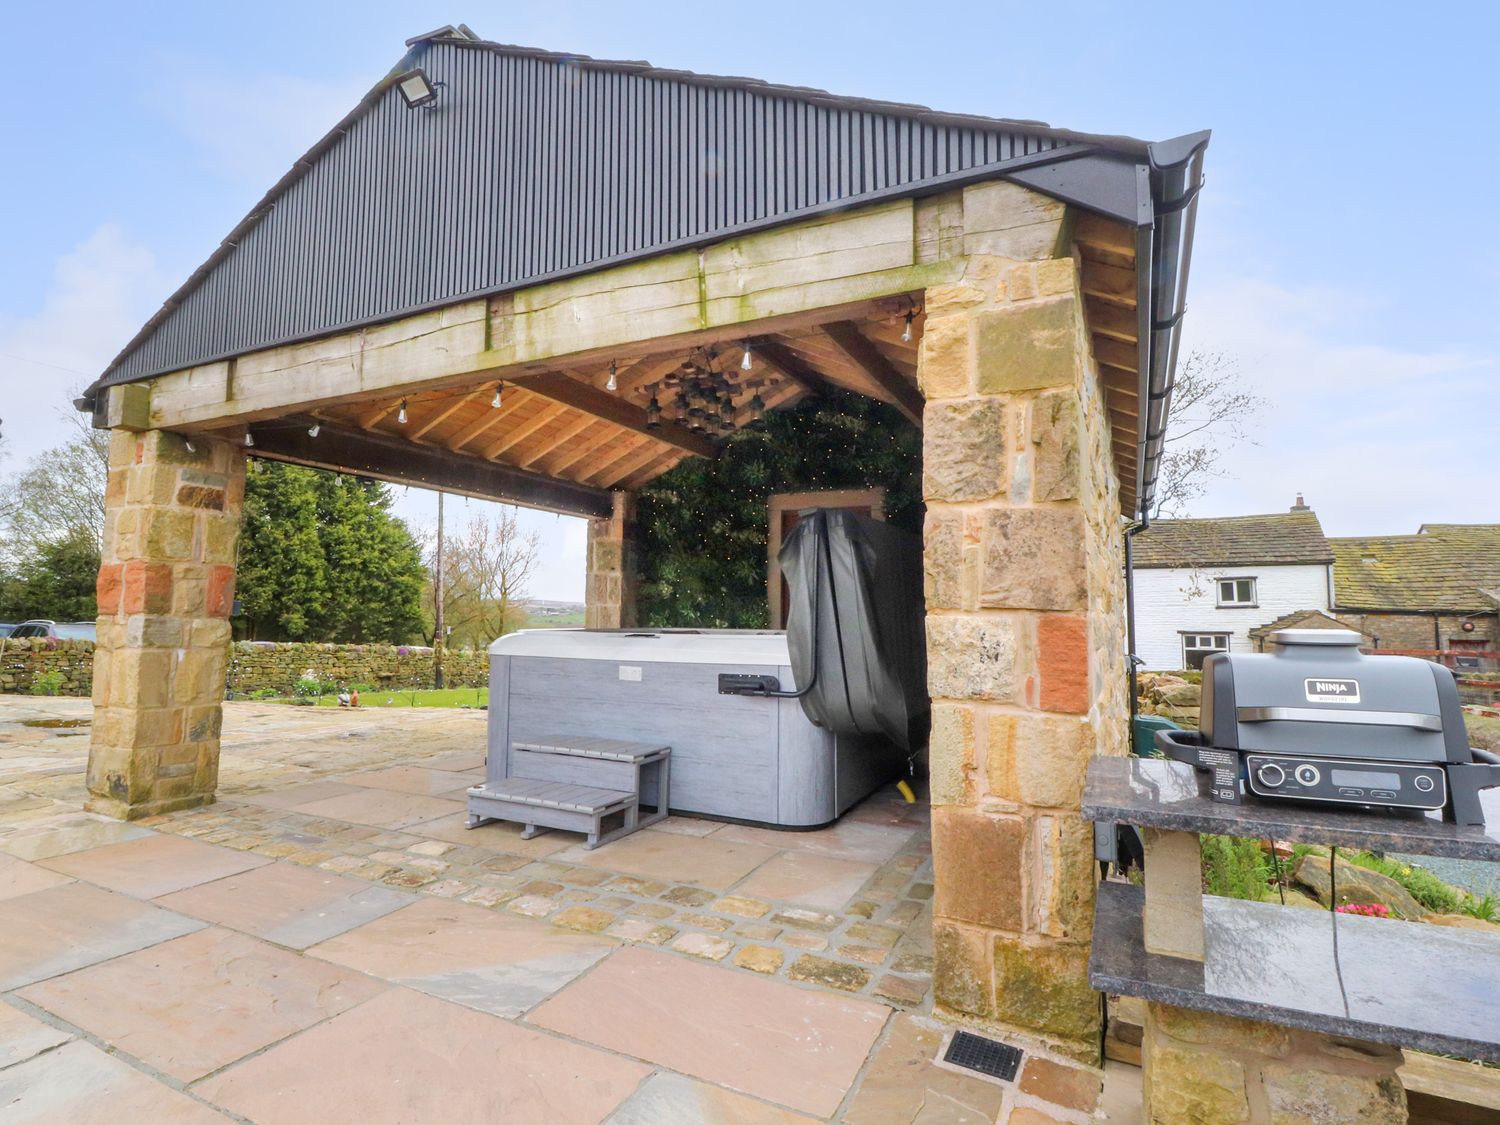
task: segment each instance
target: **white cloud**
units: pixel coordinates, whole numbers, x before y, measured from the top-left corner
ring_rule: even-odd
[[[170,283],[161,273],[154,255],[115,224],[104,224],[55,263],[52,282],[35,313],[0,321],[0,383],[5,389],[2,407],[4,447],[10,468],[66,439],[69,433],[66,417],[73,396],[96,377],[170,291]]]
[[[1495,388],[1500,377],[1500,358],[1445,347],[1440,339],[1428,350],[1393,347],[1374,338],[1382,322],[1406,315],[1400,302],[1324,286],[1277,285],[1263,280],[1225,277],[1197,280],[1184,326],[1184,350],[1199,347],[1223,351],[1237,358],[1245,381],[1268,400],[1268,407],[1251,430],[1258,444],[1237,446],[1223,459],[1228,475],[1193,506],[1193,515],[1226,515],[1283,510],[1303,491],[1330,535],[1413,532],[1423,522],[1487,522],[1500,520],[1492,457],[1500,434]]]

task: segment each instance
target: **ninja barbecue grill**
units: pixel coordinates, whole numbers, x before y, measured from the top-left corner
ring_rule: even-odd
[[[1500,758],[1469,746],[1454,675],[1442,665],[1406,656],[1366,656],[1359,651],[1360,635],[1347,630],[1285,630],[1271,633],[1269,654],[1212,654],[1203,662],[1200,731],[1165,730],[1155,733],[1156,748],[1166,756],[1212,773],[1211,795],[1218,801],[1241,803],[1241,781],[1251,798],[1318,802],[1326,805],[1442,811],[1444,819],[1463,825],[1483,825],[1479,791],[1500,785]]]

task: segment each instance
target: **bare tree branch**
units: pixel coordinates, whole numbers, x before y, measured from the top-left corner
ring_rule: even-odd
[[[1226,353],[1196,350],[1188,354],[1180,364],[1173,391],[1152,514],[1153,518],[1185,515],[1191,502],[1206,493],[1209,481],[1224,476],[1221,455],[1244,440],[1255,444],[1249,425],[1266,404],[1264,397],[1243,387],[1237,361]]]

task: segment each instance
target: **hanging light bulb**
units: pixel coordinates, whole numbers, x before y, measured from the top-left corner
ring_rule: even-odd
[[[616,363],[612,361],[609,368],[609,376],[606,385],[606,389],[611,392],[617,391],[618,387],[617,367]]]
[[[408,421],[407,404],[407,399],[402,398],[397,418],[399,424],[405,425]]]
[[[185,439],[184,440],[185,447],[189,453],[196,453],[196,447],[192,441]]]
[[[904,342],[910,342],[912,338],[912,331],[914,316],[914,310],[909,310],[905,318],[905,324],[900,339]]]
[[[747,340],[744,345],[744,349],[742,359],[740,365],[741,370],[746,371],[752,370],[753,365],[750,345]]]
[[[759,419],[764,415],[766,407],[765,403],[757,390],[748,403],[748,407],[754,419]]]
[[[255,443],[252,434],[247,430],[245,434],[243,443],[245,447],[254,447]]]
[[[315,438],[319,435],[321,427],[321,423],[315,421],[313,425],[307,431],[309,437]]]
[[[497,382],[494,394],[491,403],[491,407],[497,409],[501,407],[502,403],[502,397],[503,385]]]
[[[654,429],[659,427],[661,420],[661,408],[658,400],[655,394],[653,393],[646,407],[646,424],[648,428]]]

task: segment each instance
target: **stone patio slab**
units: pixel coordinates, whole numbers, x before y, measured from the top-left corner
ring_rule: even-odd
[[[1005,1088],[993,1082],[967,1076],[936,1065],[933,1061],[949,1029],[935,1022],[903,1013],[896,1015],[887,1038],[873,1057],[842,1117],[848,1125],[888,1125],[892,1122],[941,1121],[959,1125],[986,1125],[999,1119]]]
[[[295,809],[301,805],[358,792],[360,787],[340,781],[320,780],[255,792],[227,794],[231,799],[268,808]]]
[[[814,1125],[816,1119],[680,1075],[662,1071],[654,1075],[622,1106],[606,1121],[604,1125],[805,1125]]]
[[[814,831],[794,832],[732,824],[723,826],[716,834],[717,839],[759,844],[769,847],[805,852],[830,858],[879,865],[899,852],[914,833],[914,828],[842,820],[831,826]]]
[[[71,883],[8,900],[3,909],[4,925],[0,925],[0,991],[7,991],[109,959],[202,929],[204,923],[85,883]]]
[[[776,854],[772,849],[752,844],[719,841],[717,834],[690,841],[680,835],[644,829],[592,851],[585,850],[577,834],[561,834],[575,844],[552,857],[558,861],[605,869],[668,882],[691,883],[717,890],[726,890]]]
[[[303,949],[413,903],[413,896],[393,889],[289,863],[276,863],[169,895],[158,900],[160,905],[294,949]]]
[[[94,1035],[109,1045],[186,1084],[373,997],[387,986],[364,975],[296,955],[251,937],[213,927],[21,990],[20,996]]]
[[[72,1037],[70,1033],[62,1031],[0,1002],[0,1069],[12,1066],[68,1041]],[[5,1108],[0,1101],[0,1112]]]
[[[481,1011],[508,1017],[520,1015],[564,986],[619,946],[615,941],[590,934],[568,932],[531,919],[456,902],[427,898],[310,949],[309,955],[351,967]]]
[[[0,851],[20,859],[35,861],[114,843],[141,838],[152,834],[149,829],[92,814],[75,812],[33,820],[15,832],[0,838]]]
[[[467,829],[467,812],[454,813],[452,803],[445,805],[450,815],[413,826],[408,830],[411,834],[463,845],[532,858],[545,858],[570,847],[577,837],[564,833],[545,833],[530,840],[521,840],[522,825],[506,822],[492,822],[473,829]]]
[[[342,780],[356,786],[427,796],[437,796],[457,790],[466,791],[472,780],[460,773],[419,766],[396,766],[378,770],[347,774]]]
[[[119,1125],[146,1121],[153,1125],[220,1125],[230,1119],[185,1094],[172,1089],[85,1042],[74,1042],[0,1072],[0,1108],[7,1125],[54,1125],[60,1121],[73,1125]]]
[[[614,954],[592,972],[539,1007],[529,1021],[570,1036],[642,1058],[701,1079],[817,1116],[829,1116],[838,1108],[890,1013],[890,1008],[852,997],[838,997],[630,946]]]
[[[145,837],[74,853],[39,862],[43,867],[139,898],[149,899],[263,866],[273,861],[267,857],[166,834],[154,834]]]
[[[600,1121],[621,1103],[650,1071],[649,1067],[404,989],[393,990],[199,1084],[194,1091],[220,1106],[264,1125],[317,1125],[352,1121],[367,1125],[440,1122],[543,1122],[559,1125]]]
[[[823,910],[838,911],[875,872],[877,865],[831,858],[806,852],[787,851],[781,853],[759,868],[735,888],[736,894],[797,904]]]
[[[362,788],[356,792],[298,805],[296,811],[306,815],[389,829],[401,829],[453,813],[453,803],[427,796],[383,790]]]
[[[70,877],[9,856],[0,855],[0,901],[74,881]]]
[[[417,764],[424,768],[454,772],[462,772],[483,771],[488,758],[485,753],[474,753],[454,753],[426,759]]]

